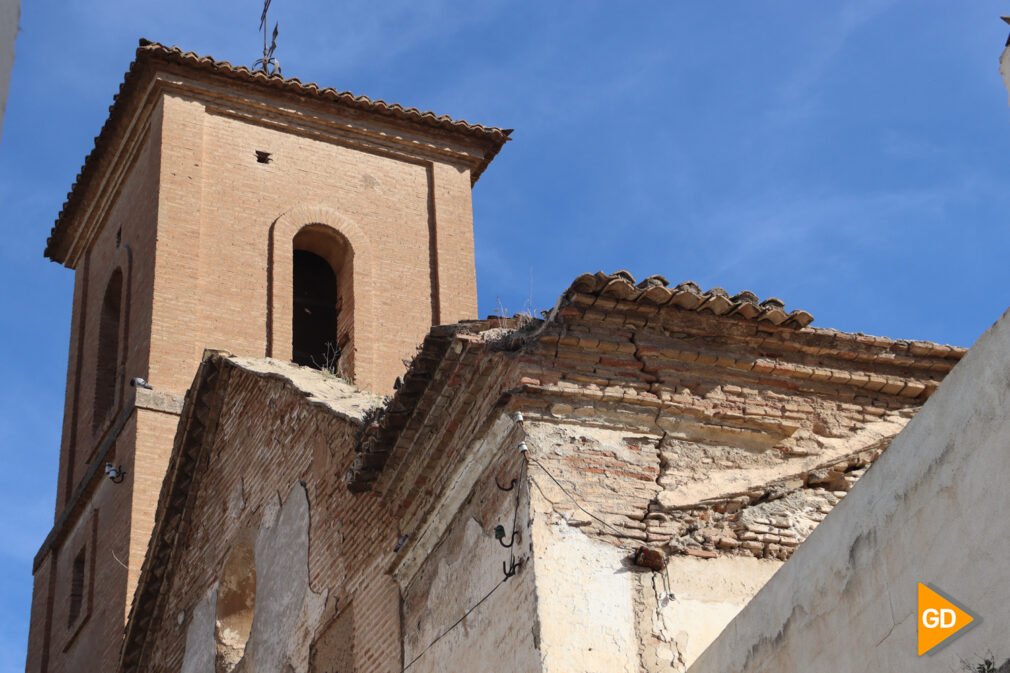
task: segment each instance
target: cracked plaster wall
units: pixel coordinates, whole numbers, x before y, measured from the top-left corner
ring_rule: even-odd
[[[552,522],[542,519],[550,514],[550,505],[534,495],[537,511],[534,529],[537,594],[540,598],[538,608],[541,625],[544,673],[638,673],[638,646],[635,628],[634,596],[636,582],[633,571],[624,561],[622,550],[590,537],[562,521]]]
[[[783,564],[777,561],[752,558],[745,556],[727,556],[711,559],[676,556],[670,558],[666,569],[661,573],[640,574],[636,605],[642,669],[646,671],[682,671],[699,657],[704,650]]]
[[[684,671],[760,589],[880,453],[881,442],[904,426],[908,416],[896,413],[837,438],[806,437],[817,449],[792,453],[759,443],[736,445],[721,431],[704,432],[698,424],[654,423],[644,414],[634,418],[622,411],[618,420],[602,407],[556,409],[551,418],[526,419],[527,440],[530,446],[538,609],[542,626],[544,670],[559,673],[582,671]],[[640,545],[663,550],[670,562],[660,574],[636,565],[632,559]]]
[[[1010,506],[1005,481],[1010,469],[1010,414],[1010,318],[1006,315],[974,345],[940,388],[848,496],[690,669],[692,673],[746,673],[763,671],[829,673],[872,671],[960,671],[991,653],[998,665],[1010,657],[1005,631],[1010,621],[1010,590],[1006,589],[1005,570],[1010,548],[1006,513]],[[981,618],[946,646],[920,658],[916,656],[917,583],[931,583]]]
[[[442,673],[446,671],[474,673],[534,673],[540,671],[539,633],[529,527],[528,485],[521,482],[511,491],[499,490],[494,480],[505,485],[517,477],[521,464],[513,446],[504,446],[500,452],[502,457],[479,477],[470,496],[456,514],[439,544],[433,549],[403,592],[403,632],[404,666],[411,673]],[[518,532],[513,548],[522,565],[516,575],[503,582],[503,563],[509,562],[509,551],[495,539],[494,528],[501,523],[509,534],[515,516]],[[519,498],[518,517],[515,510],[517,494]]]
[[[728,556],[712,559],[673,556],[665,570],[658,573],[634,565],[626,549],[583,532],[584,521],[568,512],[561,513],[535,484],[533,492],[536,581],[545,673],[629,673],[685,670],[780,566],[782,562],[743,556]]]

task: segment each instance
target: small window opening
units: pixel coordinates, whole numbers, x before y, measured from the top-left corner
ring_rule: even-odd
[[[340,354],[337,339],[338,308],[337,277],[329,262],[315,253],[296,249],[294,253],[293,283],[294,301],[293,330],[293,361],[298,364],[336,373]]]
[[[86,548],[82,547],[75,558],[73,562],[68,614],[68,628],[74,625],[80,617],[82,610],[84,601],[85,581],[86,557]]]
[[[251,632],[255,608],[256,576],[254,553],[254,537],[252,529],[242,533],[229,553],[224,565],[218,590],[216,632],[217,658],[217,670],[226,673],[232,671],[242,660]]]
[[[118,229],[117,230],[115,240],[115,245],[117,249],[121,246],[122,238],[122,229],[120,228]]]
[[[270,152],[260,150],[256,150],[255,153],[257,162],[265,164],[269,164],[272,160],[272,156]]]
[[[92,425],[93,432],[97,431],[103,426],[114,406],[119,376],[119,345],[122,299],[122,272],[117,269],[108,282],[102,304],[99,325],[98,344]]]

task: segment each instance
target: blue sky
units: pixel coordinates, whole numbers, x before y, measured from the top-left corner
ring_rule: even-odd
[[[1009,304],[1010,112],[996,66],[1008,29],[998,18],[1008,7],[994,0],[881,0],[706,3],[520,2],[274,0],[272,14],[282,23],[278,55],[287,75],[480,122],[515,128],[514,137],[474,189],[480,313],[548,307],[579,272],[618,269],[775,296],[813,313],[819,326],[969,345]],[[0,149],[0,204],[7,215],[0,255],[0,352],[5,353],[0,400],[0,440],[11,460],[0,481],[0,671],[23,671],[33,555],[52,522],[73,274],[41,257],[47,234],[142,36],[247,65],[257,57],[260,0],[235,2],[118,0],[23,0],[21,31]]]

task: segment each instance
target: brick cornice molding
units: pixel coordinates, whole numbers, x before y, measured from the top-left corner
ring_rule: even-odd
[[[353,105],[344,100],[307,93],[316,90],[305,85],[282,87],[237,75],[235,70],[205,69],[177,59],[164,59],[141,49],[110,109],[109,116],[83,166],[54,225],[44,255],[73,269],[94,237],[146,135],[152,114],[166,93],[201,101],[210,113],[224,115],[290,133],[425,165],[433,161],[443,161],[470,171],[474,182],[508,139],[508,133],[499,129],[476,131],[440,125],[419,114],[394,115],[369,109],[364,103]]]

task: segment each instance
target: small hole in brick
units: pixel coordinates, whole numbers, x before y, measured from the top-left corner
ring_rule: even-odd
[[[271,162],[271,153],[265,151],[259,150],[255,151],[257,162],[267,164]]]

